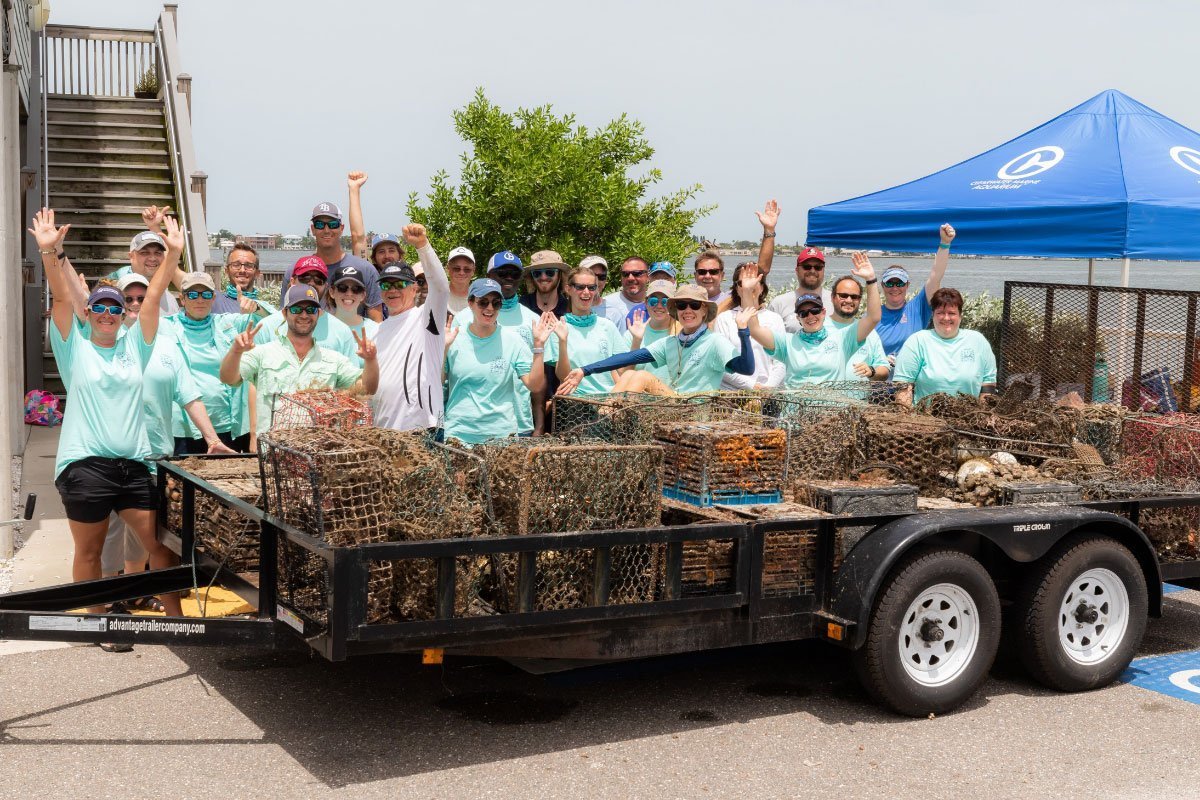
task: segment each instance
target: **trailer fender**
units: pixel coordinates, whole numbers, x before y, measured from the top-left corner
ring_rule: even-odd
[[[1161,577],[1155,550],[1143,531],[1126,519],[1110,513],[1075,506],[1015,506],[999,508],[939,511],[914,514],[886,523],[871,531],[846,555],[834,582],[830,611],[833,617],[853,622],[850,635],[842,644],[852,649],[861,647],[866,638],[869,617],[876,597],[888,573],[915,546],[931,540],[952,543],[975,537],[988,541],[1016,563],[1030,563],[1040,558],[1066,536],[1084,530],[1109,535],[1129,548],[1141,566],[1149,589],[1148,605],[1151,616],[1160,616],[1162,606]]]

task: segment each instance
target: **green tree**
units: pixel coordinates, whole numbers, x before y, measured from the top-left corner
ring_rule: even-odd
[[[652,262],[660,260],[682,263],[697,249],[691,229],[713,206],[688,207],[702,189],[698,183],[660,198],[647,197],[651,187],[663,179],[659,169],[648,169],[638,176],[635,169],[654,155],[640,123],[623,116],[594,131],[575,123],[574,115],[557,116],[550,105],[508,113],[490,103],[480,88],[471,102],[453,115],[456,131],[471,149],[462,156],[461,182],[455,188],[444,170],[434,175],[424,205],[415,193],[409,196],[408,217],[425,225],[439,254],[462,244],[472,249],[481,262],[492,253],[509,248],[526,260],[537,249],[556,249],[568,263],[576,263],[587,253],[601,253],[614,265],[627,256],[638,254]]]
[[[234,240],[236,235],[227,229],[221,228],[217,233],[218,242],[223,239]]]

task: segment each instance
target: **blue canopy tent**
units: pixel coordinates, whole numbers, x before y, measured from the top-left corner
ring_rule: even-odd
[[[1126,259],[1125,280],[1128,284],[1128,259],[1200,260],[1200,135],[1117,91],[1108,90],[1025,134],[980,155],[923,178],[868,195],[814,208],[809,211],[807,241],[811,245],[903,251],[927,251],[937,226],[949,220],[956,228],[955,252],[975,255]]]

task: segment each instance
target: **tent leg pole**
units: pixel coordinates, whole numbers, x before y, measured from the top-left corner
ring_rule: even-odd
[[[1087,282],[1089,286],[1094,284],[1094,266],[1095,258],[1089,258],[1088,271],[1088,277]]]
[[[1125,258],[1123,261],[1122,276],[1122,282],[1121,284],[1124,288],[1129,286],[1130,258]]]

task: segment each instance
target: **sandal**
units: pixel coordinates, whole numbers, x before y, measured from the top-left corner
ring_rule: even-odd
[[[145,611],[161,613],[165,613],[165,607],[157,597],[151,596],[147,596],[128,602],[129,609],[133,611]]]
[[[105,652],[112,653],[131,652],[134,648],[133,644],[123,643],[99,643],[99,647]]]

